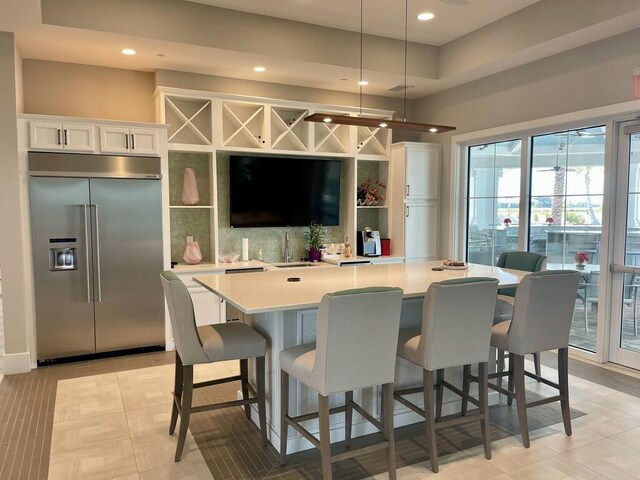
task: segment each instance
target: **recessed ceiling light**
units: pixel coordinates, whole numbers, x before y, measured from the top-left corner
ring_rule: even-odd
[[[330,117],[326,117],[322,120],[326,123],[328,123],[332,122],[332,118]]]
[[[127,48],[121,50],[121,53],[125,55],[135,55],[136,53],[137,52],[133,49]]]
[[[418,20],[423,21],[427,21],[433,19],[435,15],[433,13],[429,12],[423,12],[425,13],[421,13],[417,16]]]
[[[438,132],[438,129],[436,128],[431,128],[430,127],[429,132],[434,133]]]
[[[358,82],[358,85],[362,86],[366,86],[368,85],[368,81],[364,80]]]
[[[266,68],[262,66],[256,66],[255,68],[254,66],[254,71],[260,73],[265,72],[266,70]]]

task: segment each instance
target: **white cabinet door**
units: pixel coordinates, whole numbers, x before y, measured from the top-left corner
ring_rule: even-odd
[[[411,148],[407,148],[406,153],[406,189],[405,193],[407,200],[411,200],[438,199],[439,194],[440,168],[440,153],[438,147],[434,148],[424,148],[417,149]]]
[[[30,150],[44,150],[48,151],[57,150],[63,150],[83,152],[95,152],[94,133],[92,125],[82,124],[65,124],[53,122],[30,122],[29,126],[30,136]]]
[[[158,155],[158,135],[156,130],[152,129],[136,128],[132,128],[130,131],[130,145],[131,153],[138,154]]]
[[[121,153],[128,154],[130,150],[129,128],[107,126],[109,127],[100,127],[100,149],[102,153],[106,153],[121,154]]]
[[[221,315],[221,299],[217,296],[208,290],[203,288],[188,288],[192,299],[196,320],[197,326],[215,324],[220,323]]]
[[[405,205],[405,256],[407,260],[426,259],[435,259],[438,251],[438,203],[433,204],[415,205]]]
[[[101,153],[121,154],[158,155],[158,134],[155,129],[137,128],[128,128],[107,126],[100,126],[101,146]]]

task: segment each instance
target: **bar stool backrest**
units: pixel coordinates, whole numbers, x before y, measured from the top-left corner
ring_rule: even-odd
[[[514,306],[514,312],[508,334],[508,351],[520,355],[567,347],[574,310],[578,283],[580,276],[578,271],[550,270],[528,274],[522,279],[517,289]]]
[[[422,329],[417,351],[419,357],[423,359],[423,367],[429,371],[455,366],[486,362],[489,356],[491,331],[496,302],[498,279],[472,276],[471,278],[449,280],[431,284],[424,298],[422,321]]]
[[[193,365],[201,363],[209,363],[210,361],[203,349],[201,340],[198,334],[193,306],[190,294],[182,281],[172,271],[166,271],[161,274],[161,278],[165,297],[167,302],[172,330],[176,349],[179,355],[183,365]]]
[[[546,270],[547,262],[547,256],[533,252],[521,251],[507,251],[501,253],[496,264],[496,267],[513,269],[531,272],[534,272]],[[499,294],[515,297],[516,287],[510,287],[508,288],[502,288],[499,290]]]
[[[324,395],[393,382],[403,292],[400,288],[380,287],[347,290],[328,294],[322,298],[317,317],[315,361],[312,370],[312,376],[316,379],[313,383],[319,386],[319,393]]]

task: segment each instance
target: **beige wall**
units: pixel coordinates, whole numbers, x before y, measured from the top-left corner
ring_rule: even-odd
[[[23,73],[22,62],[23,60],[18,49],[16,44],[14,51],[15,80],[16,102],[16,109],[17,113],[23,113],[24,111],[23,79]]]
[[[456,126],[457,130],[453,133],[437,137],[436,141],[443,144],[443,163],[441,183],[442,200],[440,245],[449,246],[448,228],[452,217],[449,203],[452,160],[450,149],[450,139],[452,134],[464,133],[603,106],[634,100],[632,70],[640,65],[640,58],[637,47],[640,42],[640,33],[639,29],[541,60],[421,99],[416,103],[416,115],[419,120]]]
[[[24,113],[72,116],[94,118],[149,122],[155,122],[155,106],[153,97],[154,85],[153,73],[103,67],[26,59],[23,62],[24,92]]]
[[[22,207],[20,196],[20,186],[22,181],[19,170],[17,136],[16,109],[16,79],[14,37],[12,33],[0,32],[0,146],[0,220],[0,268],[2,272],[3,310],[5,354],[19,354],[27,351],[27,338],[25,320],[25,313],[27,309],[25,298],[25,259],[27,246],[23,234],[23,226]],[[8,364],[5,357],[5,369]]]

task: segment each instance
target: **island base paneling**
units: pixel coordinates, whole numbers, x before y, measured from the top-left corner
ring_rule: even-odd
[[[280,439],[280,369],[279,352],[289,347],[314,341],[316,337],[316,323],[317,309],[270,312],[245,316],[245,321],[267,338],[266,371],[267,423],[269,441],[279,450]],[[295,416],[317,411],[317,394],[291,377],[289,389],[290,394],[289,403],[290,415]],[[397,359],[395,389],[419,386],[422,382],[422,369],[403,359]],[[422,314],[422,298],[404,299],[402,308],[401,327],[420,327]],[[380,386],[354,391],[354,400],[375,416],[380,418]],[[394,425],[398,427],[422,421],[424,419],[396,401],[394,407]],[[344,413],[330,416],[331,442],[344,441]],[[287,451],[291,453],[313,448],[312,444],[292,429],[290,430]],[[354,413],[352,437],[379,432],[376,428]],[[460,402],[458,397],[445,390],[443,415],[453,414],[460,411]],[[462,369],[458,367],[445,370],[445,378],[451,383],[461,388]],[[344,405],[344,394],[332,394],[330,398],[330,407]],[[318,434],[318,420],[305,421],[305,427],[314,434]],[[406,397],[419,406],[423,406],[422,393]],[[250,380],[255,386],[255,365],[250,361]],[[258,421],[257,409],[252,406],[252,419],[257,425]],[[493,395],[493,402],[497,401],[497,395]]]

